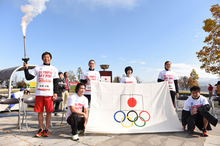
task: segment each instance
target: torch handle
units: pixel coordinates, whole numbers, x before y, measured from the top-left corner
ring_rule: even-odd
[[[29,58],[22,58],[22,59],[26,64],[29,60]]]

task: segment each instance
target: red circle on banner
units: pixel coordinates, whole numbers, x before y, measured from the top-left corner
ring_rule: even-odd
[[[132,97],[128,99],[127,103],[129,107],[135,107],[137,103],[136,99]]]

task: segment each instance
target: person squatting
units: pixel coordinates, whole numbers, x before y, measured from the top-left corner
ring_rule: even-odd
[[[185,101],[184,106],[182,112],[182,123],[184,131],[186,131],[186,124],[187,126],[187,131],[192,132],[193,132],[196,130],[196,126],[199,127],[197,128],[203,132],[203,136],[207,136],[209,135],[207,131],[207,130],[211,130],[211,127],[209,123],[211,123],[215,127],[218,122],[219,121],[208,112],[210,110],[210,106],[208,101],[207,98],[201,95],[200,94],[200,87],[196,86],[194,86],[190,88],[191,96]]]

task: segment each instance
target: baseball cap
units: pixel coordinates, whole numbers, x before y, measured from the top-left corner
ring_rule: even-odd
[[[20,91],[23,91],[24,89],[25,88],[21,88]]]

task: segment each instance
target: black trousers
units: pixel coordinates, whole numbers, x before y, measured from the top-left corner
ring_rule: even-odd
[[[188,128],[187,129],[188,131],[192,131],[194,129],[195,125],[198,127],[203,127],[204,126],[203,121],[203,117],[200,113],[196,113],[198,114],[191,115],[187,118],[187,122],[188,126],[187,125]]]
[[[55,110],[58,110],[59,108],[60,102],[56,102],[58,103],[55,103]]]
[[[74,113],[73,113],[68,117],[67,122],[70,126],[71,124],[72,134],[75,135],[77,134],[77,130],[84,130],[84,117],[79,117],[78,114]]]
[[[59,110],[59,108],[60,102],[56,102],[55,104],[54,102],[54,106],[55,108],[53,109],[58,110]],[[60,97],[60,95],[56,98],[61,98],[63,96],[61,95]],[[62,110],[63,110],[63,109],[62,108]]]
[[[91,95],[84,95],[88,100],[89,105],[91,100]]]
[[[172,91],[170,91],[171,98],[174,106],[175,108],[175,98],[176,92]]]

